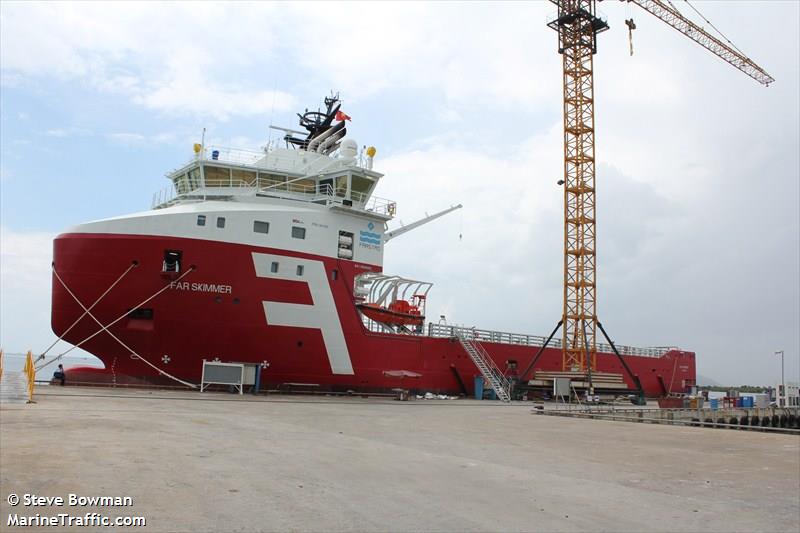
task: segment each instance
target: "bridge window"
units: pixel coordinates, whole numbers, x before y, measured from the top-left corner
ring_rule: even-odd
[[[227,187],[231,186],[231,176],[229,168],[225,168],[213,166],[204,166],[205,187]]]
[[[370,191],[374,183],[372,179],[363,176],[353,175],[351,179],[351,186],[352,196],[354,200],[362,202],[365,201],[366,197]]]
[[[232,169],[232,186],[254,186],[256,181],[256,172],[238,169]]]
[[[190,170],[187,175],[190,189],[193,190],[197,188],[201,187],[201,181],[200,170],[197,168],[193,168],[195,169]]]
[[[267,173],[258,172],[258,186],[262,188],[269,187],[279,190],[286,190],[286,186],[287,176],[279,176]]]
[[[268,234],[269,232],[269,222],[260,221],[256,220],[254,223],[253,227],[253,231],[259,233]]]
[[[197,218],[197,225],[200,226],[205,226],[206,224],[206,216],[204,215],[198,215]]]
[[[347,189],[347,176],[337,176],[335,186],[335,195],[342,197],[346,195]]]
[[[190,189],[186,174],[181,174],[172,178],[173,180],[174,186],[177,194],[183,194],[188,193]]]
[[[226,221],[225,217],[217,217],[216,224],[217,228],[223,229],[224,228],[225,228]]]
[[[291,192],[306,194],[315,194],[317,190],[317,185],[314,179],[298,179],[291,182],[292,183],[287,183],[287,190]]]
[[[318,186],[318,194],[329,195],[333,193],[334,186],[333,185],[333,178],[327,178],[319,181]]]
[[[300,239],[305,239],[306,235],[306,228],[294,226],[292,228],[292,232],[291,234],[293,238]]]

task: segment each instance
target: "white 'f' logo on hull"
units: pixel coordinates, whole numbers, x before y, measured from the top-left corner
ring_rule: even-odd
[[[322,334],[332,372],[336,374],[354,374],[349,354],[330,286],[328,282],[324,265],[321,261],[310,260],[269,254],[252,253],[256,273],[258,277],[304,282],[308,284],[312,300],[312,305],[266,301],[262,301],[268,325],[275,325],[319,329]],[[272,272],[272,263],[278,263],[278,272]],[[302,267],[302,277],[297,275],[298,266]]]

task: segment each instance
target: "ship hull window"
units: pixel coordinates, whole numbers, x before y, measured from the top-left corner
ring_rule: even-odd
[[[293,238],[300,239],[305,239],[306,237],[306,228],[294,226],[293,225],[291,235]]]
[[[304,270],[304,266],[302,265],[297,265],[296,270],[296,275],[299,276],[303,276]]]
[[[278,273],[279,267],[279,263],[277,262],[272,262],[271,265],[270,269],[271,273]]]
[[[206,224],[206,216],[204,215],[198,215],[197,218],[197,225],[200,226],[205,226]]]
[[[216,224],[217,228],[223,229],[224,228],[225,228],[226,221],[225,217],[217,217]]]
[[[254,232],[259,233],[268,234],[269,232],[269,222],[257,221],[258,220],[254,221],[253,230]]]
[[[152,308],[137,308],[129,310],[127,317],[131,319],[144,320],[153,320],[154,312]]]

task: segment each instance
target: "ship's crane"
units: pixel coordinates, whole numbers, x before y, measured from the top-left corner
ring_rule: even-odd
[[[564,259],[563,316],[553,333],[562,328],[562,364],[565,371],[588,372],[590,385],[592,372],[596,367],[596,334],[598,327],[615,351],[614,345],[599,322],[596,311],[595,146],[593,56],[597,51],[597,34],[609,29],[608,23],[596,14],[596,0],[549,0],[558,6],[558,16],[547,25],[558,32],[558,49],[563,61],[564,178],[558,182],[564,188]],[[626,0],[653,15],[764,85],[768,85],[775,80],[759,66],[732,45],[715,37],[681,14],[669,0]],[[627,23],[630,33],[636,27],[631,18]],[[532,369],[543,347],[527,368]],[[630,376],[641,391],[636,376]],[[626,369],[625,360],[619,358]]]

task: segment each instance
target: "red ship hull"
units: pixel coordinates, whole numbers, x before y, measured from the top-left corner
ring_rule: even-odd
[[[161,272],[164,250],[182,250],[184,267],[197,267],[181,279],[188,284],[170,287],[143,306],[151,313],[145,318],[125,317],[108,329],[131,349],[126,348],[105,331],[85,341],[100,328],[92,318],[85,316],[65,334],[84,311],[54,276],[52,300],[52,330],[71,344],[76,344],[104,361],[106,381],[176,384],[130,354],[132,350],[168,374],[193,383],[199,383],[203,359],[243,362],[269,362],[262,379],[269,387],[290,383],[317,384],[321,390],[385,391],[399,386],[438,393],[471,393],[477,369],[456,339],[371,332],[365,328],[352,297],[353,278],[359,273],[382,270],[378,266],[274,249],[205,240],[172,237],[77,233],[60,235],[54,242],[54,267],[65,284],[89,308],[135,261],[139,263],[92,309],[92,314],[104,325],[138,307],[140,303],[166,286],[177,276]],[[271,324],[265,302],[306,305],[315,304],[309,285],[301,278],[293,280],[260,277],[254,264],[254,252],[323,264],[353,372],[335,373],[321,329]],[[692,352],[673,350],[660,357],[626,356],[626,361],[641,382],[646,394],[652,397],[685,390],[695,379],[695,358]],[[511,359],[524,369],[539,349],[533,346],[481,342],[501,370]],[[535,370],[561,371],[561,349],[548,347],[539,360]],[[624,368],[613,354],[598,353],[597,371],[624,374]],[[420,377],[402,382],[395,371],[418,373]],[[634,388],[629,376],[625,376],[627,385]]]

